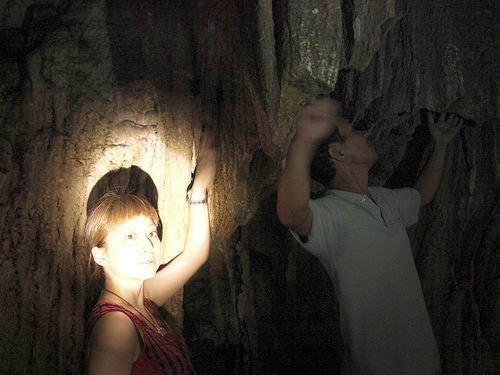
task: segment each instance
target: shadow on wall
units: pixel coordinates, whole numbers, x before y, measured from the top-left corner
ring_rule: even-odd
[[[133,167],[113,170],[104,175],[94,186],[88,197],[87,206],[87,215],[88,215],[94,204],[98,199],[111,190],[117,190],[126,193],[132,193],[144,196],[152,204],[155,209],[158,209],[158,191],[154,182],[150,176],[140,168],[136,166],[131,166]]]

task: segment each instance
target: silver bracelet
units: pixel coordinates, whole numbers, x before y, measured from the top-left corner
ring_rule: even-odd
[[[187,194],[186,199],[189,206],[193,205],[202,204],[207,204],[208,200],[208,194],[207,190],[205,196],[203,199],[199,200],[192,200],[191,197],[191,190],[190,188],[187,192]]]

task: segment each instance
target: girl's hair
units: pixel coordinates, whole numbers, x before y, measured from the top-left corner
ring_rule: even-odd
[[[85,230],[85,244],[89,254],[89,260],[88,265],[91,281],[103,281],[104,276],[102,268],[94,262],[91,250],[94,246],[101,247],[106,246],[106,236],[110,232],[134,217],[142,216],[150,218],[157,227],[159,226],[159,217],[156,210],[147,199],[142,196],[128,193],[122,194],[115,191],[110,191],[104,195],[96,202],[88,215]]]

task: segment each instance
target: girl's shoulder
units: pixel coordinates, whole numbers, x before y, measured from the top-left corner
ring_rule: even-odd
[[[131,367],[134,360],[141,354],[141,345],[138,339],[137,330],[133,321],[125,312],[123,307],[112,303],[100,303],[94,306],[95,316],[93,323],[89,328],[88,346],[89,352],[89,357],[94,367],[98,363],[100,368],[114,368],[119,365],[129,361]]]
[[[93,307],[91,311],[90,316],[91,318],[94,317],[97,319],[106,314],[112,312],[118,311],[124,313],[125,315],[129,315],[129,314],[133,315],[131,311],[121,305],[118,304],[113,302],[105,301],[98,301]]]
[[[135,326],[141,323],[137,316],[130,310],[120,305],[113,302],[104,301],[100,301],[93,306],[88,319],[88,331],[91,331],[95,325],[104,326],[111,325],[115,325],[119,328],[127,330],[135,330]]]
[[[105,332],[111,336],[118,334],[127,334],[127,332],[135,332],[136,328],[134,323],[130,316],[120,309],[115,309],[111,308],[101,314],[98,320],[95,321],[94,327],[101,331]]]

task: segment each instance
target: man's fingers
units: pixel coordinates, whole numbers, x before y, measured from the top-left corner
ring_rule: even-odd
[[[459,126],[460,128],[463,124],[463,119],[459,116],[451,113],[451,114],[448,115],[445,122],[446,124],[455,127]]]
[[[455,127],[456,126],[462,123],[463,123],[463,118],[462,120],[459,116],[455,116],[455,117],[452,123]]]
[[[431,111],[427,111],[428,123],[430,124],[434,124],[434,117],[432,112]]]
[[[439,117],[438,122],[445,122],[446,120],[446,114],[445,112],[441,112],[440,116]]]

